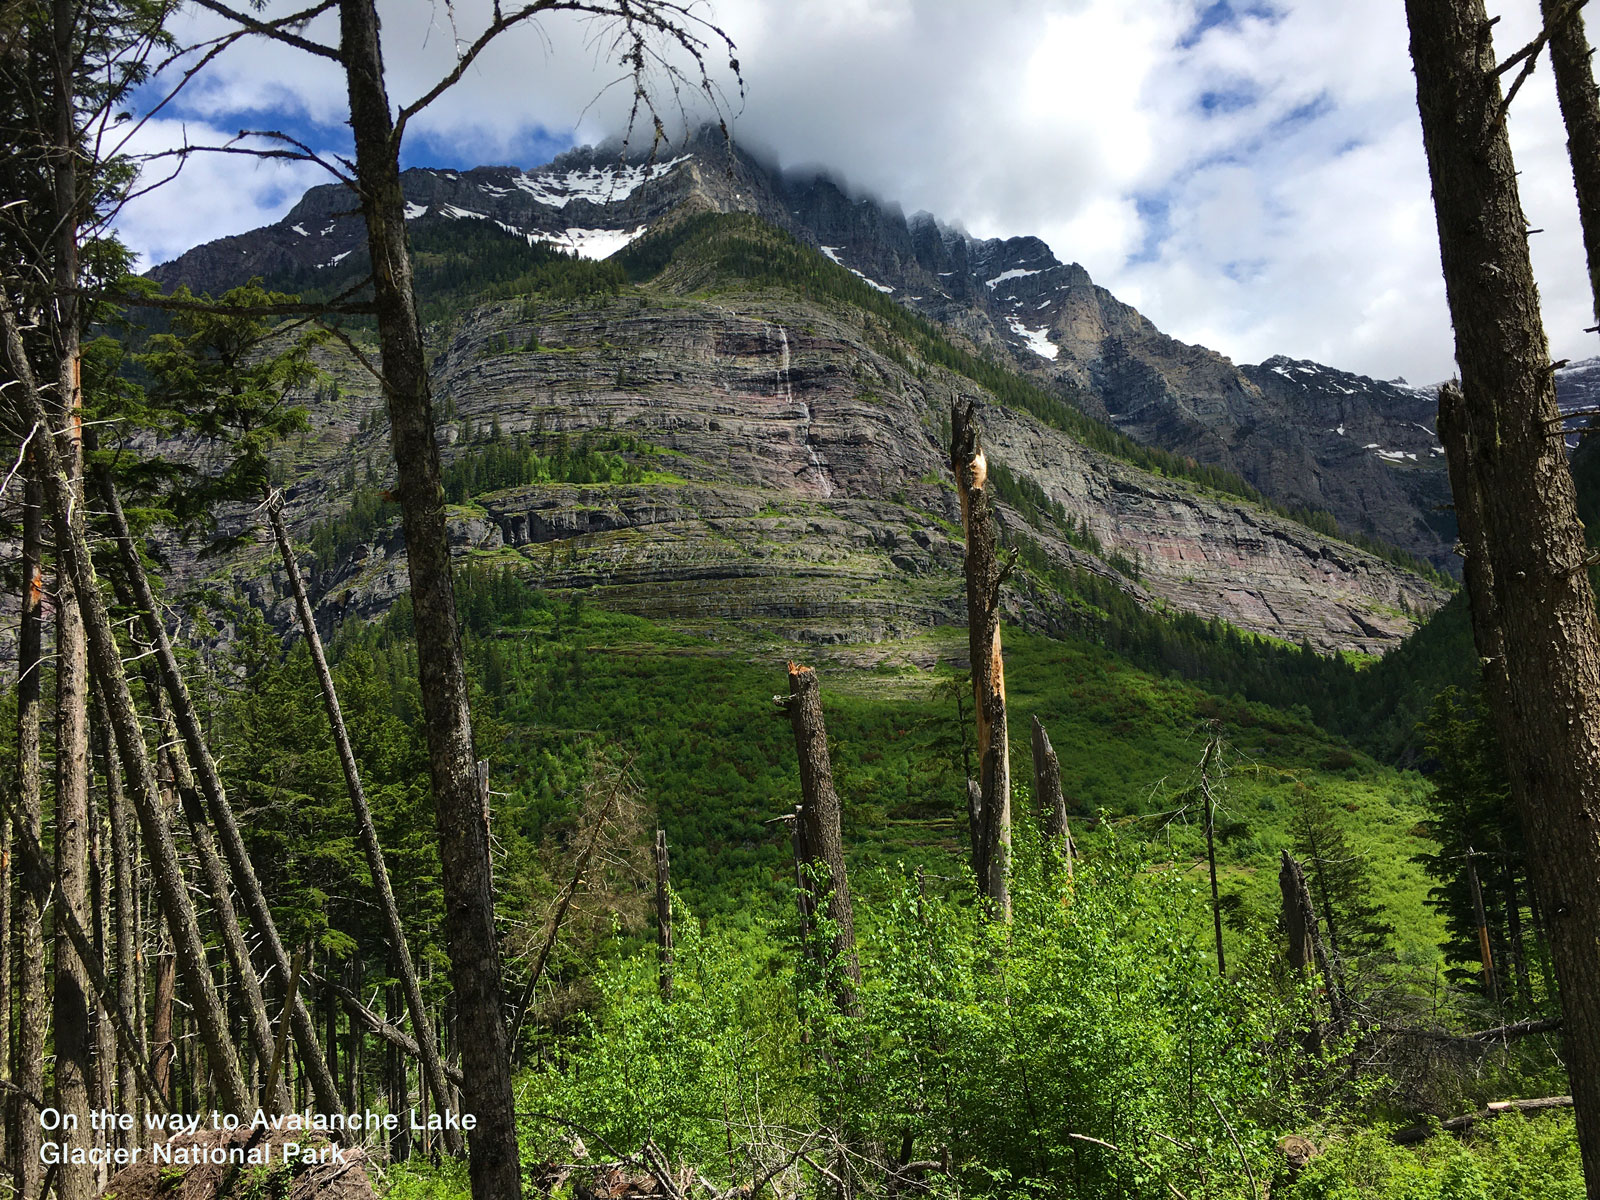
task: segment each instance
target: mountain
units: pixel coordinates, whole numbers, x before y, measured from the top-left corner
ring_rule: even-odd
[[[995,356],[1144,443],[1234,472],[1286,509],[1330,513],[1341,528],[1397,546],[1448,570],[1455,570],[1448,488],[1430,429],[1434,402],[1423,393],[1310,363],[1281,360],[1241,368],[1217,353],[1172,339],[1094,282],[1080,265],[1061,263],[1039,238],[974,239],[924,213],[907,218],[896,207],[852,194],[825,174],[784,174],[706,132],[676,153],[653,160],[627,159],[610,150],[577,149],[538,169],[409,170],[402,179],[413,217],[483,222],[523,237],[599,259],[617,251],[674,212],[747,211],[794,235],[887,296],[945,325],[969,348]],[[347,191],[329,184],[310,191],[280,223],[198,247],[151,273],[157,280],[214,291],[253,272],[291,290],[315,289],[351,255],[362,255],[362,234]]]
[[[435,388],[448,466],[463,483],[453,526],[462,553],[531,570],[542,587],[587,594],[614,608],[691,625],[734,620],[782,639],[863,642],[962,622],[960,512],[944,465],[948,404],[958,395],[977,399],[1003,523],[1023,559],[1010,595],[1012,618],[1055,632],[1095,628],[1115,595],[1321,649],[1383,653],[1443,598],[1438,585],[1251,502],[1239,481],[1129,441],[1050,392],[961,349],[942,328],[899,305],[877,285],[751,214],[719,214],[684,161],[612,175],[567,161],[538,176],[492,170],[412,178],[448,190],[425,195],[412,232],[424,308],[440,295],[426,281],[464,278],[507,298],[454,302],[433,325]],[[378,497],[389,460],[374,379],[330,352],[333,379],[313,404],[314,432],[281,463],[291,519],[315,549],[309,561],[327,620],[378,614],[404,592],[403,543]],[[215,290],[257,271],[279,284],[313,271],[323,294],[345,290],[365,273],[353,222],[332,209],[340,194],[318,189],[277,226],[195,250],[157,274]],[[601,230],[602,188],[648,229],[614,263],[594,265],[552,254],[544,237],[561,218],[566,232]],[[265,548],[228,573],[287,625],[285,585]],[[463,216],[463,186],[481,191],[488,216]],[[640,283],[624,287],[619,264]]]

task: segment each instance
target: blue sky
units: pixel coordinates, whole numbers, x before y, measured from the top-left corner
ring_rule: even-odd
[[[735,135],[793,165],[823,164],[864,190],[988,237],[1035,234],[1173,335],[1249,362],[1283,352],[1386,378],[1438,381],[1454,369],[1401,5],[1389,0],[906,0],[717,0],[702,10],[737,40],[748,98],[729,101]],[[628,90],[602,90],[619,74],[599,26],[555,19],[505,40],[410,129],[406,165],[539,164],[573,144],[600,139],[622,127]],[[327,152],[344,148],[343,83],[329,62],[259,42],[231,49],[139,136],[141,148],[224,140],[243,128],[276,128]],[[1583,327],[1592,323],[1563,139],[1547,72],[1542,69],[1520,94],[1510,122],[1531,223],[1547,230],[1534,242],[1548,328],[1560,357],[1600,354]],[[173,185],[132,207],[122,232],[153,261],[198,242],[274,220],[324,172],[307,164],[254,164],[233,156],[195,155]],[[486,0],[459,0],[450,11],[425,0],[385,0],[382,6],[392,97],[405,102],[451,66],[451,34],[469,34],[487,9]],[[1499,3],[1501,53],[1526,42],[1537,5]],[[211,18],[192,15],[183,33],[198,40],[218,29]],[[326,21],[307,32],[331,40]]]

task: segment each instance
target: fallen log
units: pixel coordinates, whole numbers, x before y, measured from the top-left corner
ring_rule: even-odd
[[[1390,1138],[1396,1144],[1403,1145],[1419,1143],[1432,1135],[1435,1129],[1457,1133],[1469,1130],[1479,1122],[1510,1112],[1530,1113],[1573,1106],[1573,1097],[1570,1095],[1492,1102],[1485,1109],[1440,1122],[1437,1127],[1430,1123],[1396,1131]]]

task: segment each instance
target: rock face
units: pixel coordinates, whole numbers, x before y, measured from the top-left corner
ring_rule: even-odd
[[[637,469],[634,482],[532,484],[482,493],[454,512],[452,535],[459,554],[521,570],[543,587],[585,595],[612,608],[712,631],[732,619],[746,636],[825,641],[896,639],[964,619],[960,519],[941,431],[952,396],[974,396],[989,456],[1060,509],[1026,515],[1002,496],[999,508],[1009,539],[1034,541],[1052,560],[1115,580],[1147,604],[1161,603],[1323,649],[1382,653],[1442,600],[1440,590],[1413,575],[1247,503],[1221,499],[1185,481],[1160,478],[1088,449],[1025,413],[1002,407],[962,376],[874,348],[864,313],[776,297],[720,295],[716,302],[639,291],[577,304],[498,301],[465,313],[439,337],[434,374],[447,466],[508,445],[617,447]],[[298,449],[287,513],[301,537],[349,503],[352,480],[387,478],[388,450],[373,383],[344,365],[338,396],[313,411],[313,431]],[[306,556],[323,620],[379,615],[405,590],[403,544],[393,522],[319,568]],[[286,580],[264,544],[226,572],[283,628],[289,625]],[[1010,618],[1051,629],[1061,605],[1048,580],[1020,568],[1006,595]]]
[[[1441,457],[1431,452],[1432,400],[1419,392],[1310,364],[1274,359],[1255,367],[1239,367],[1210,350],[1177,342],[1102,288],[1078,264],[1062,263],[1038,238],[975,240],[923,213],[907,218],[894,206],[857,196],[823,174],[784,174],[731,147],[717,134],[703,132],[678,151],[652,160],[624,160],[610,150],[575,150],[540,168],[484,167],[468,171],[412,169],[402,179],[414,219],[490,222],[509,233],[599,257],[607,256],[673,212],[698,209],[753,212],[818,249],[875,287],[1048,386],[1065,390],[1085,409],[1141,441],[1237,472],[1270,498],[1289,507],[1330,512],[1344,529],[1380,538],[1454,571],[1454,529]],[[256,274],[289,291],[353,283],[366,273],[364,239],[349,192],[332,185],[311,189],[282,222],[198,248],[151,273],[158,280],[216,292]]]

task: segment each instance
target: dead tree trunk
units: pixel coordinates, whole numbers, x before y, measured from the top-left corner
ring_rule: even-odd
[[[655,904],[657,917],[659,990],[662,999],[670,1002],[673,992],[673,957],[674,953],[670,880],[670,861],[665,831],[658,828],[654,846],[655,884]]]
[[[1492,706],[1526,833],[1534,892],[1547,919],[1563,1008],[1563,1029],[1589,1197],[1600,1200],[1600,943],[1593,932],[1600,927],[1600,782],[1600,628],[1585,563],[1587,553],[1561,434],[1561,420],[1532,271],[1490,29],[1482,0],[1407,0],[1412,54],[1462,385],[1456,449],[1446,442],[1463,541],[1487,555],[1498,638],[1478,645],[1480,659],[1503,654],[1504,692]],[[1480,628],[1478,582],[1468,575],[1476,636]]]
[[[1215,845],[1215,799],[1212,788],[1210,770],[1216,764],[1221,747],[1220,735],[1214,733],[1208,741],[1200,766],[1200,788],[1204,811],[1204,820],[1216,953],[1219,976],[1226,976],[1226,969]]]
[[[841,803],[834,787],[817,677],[813,669],[791,662],[788,667],[789,694],[786,705],[795,739],[803,799],[798,815],[807,862],[806,890],[812,895],[812,911],[824,914],[831,924],[832,942],[824,969],[837,1009],[848,1016],[856,1014],[856,990],[862,980],[856,954],[853,915],[844,856]]]
[[[1540,0],[1559,104],[1568,135],[1568,146],[1580,216],[1580,223],[1589,269],[1595,320],[1600,325],[1600,88],[1597,88],[1581,8],[1582,0]]]
[[[979,834],[973,869],[995,919],[1010,919],[1009,880],[1011,850],[1009,756],[998,592],[1009,570],[998,561],[998,530],[986,493],[987,468],[971,402],[959,401],[952,406],[951,465],[960,498],[966,542],[965,571],[970,660],[975,707],[981,805],[977,815]]]
[[[290,963],[219,775],[202,726],[190,698],[135,543],[129,531],[118,494],[109,473],[101,469],[96,476],[97,490],[116,545],[122,576],[153,652],[154,663],[196,785],[236,886],[256,933],[261,937],[269,964],[287,977]],[[293,1033],[303,1061],[308,1065],[317,1105],[325,1113],[340,1113],[338,1094],[329,1074],[314,1020],[302,998],[298,997],[290,1013]]]
[[[3,353],[15,383],[14,396],[23,419],[45,434],[35,442],[45,500],[57,530],[57,549],[73,579],[88,638],[91,668],[105,690],[108,713],[125,767],[138,783],[135,799],[166,917],[223,1104],[236,1111],[244,1111],[248,1096],[222,1006],[209,970],[195,912],[189,899],[171,835],[157,809],[156,784],[104,600],[100,593],[85,532],[84,505],[74,505],[69,476],[55,446],[51,422],[8,299],[0,297],[0,335]]]
[[[1072,879],[1074,849],[1069,829],[1067,809],[1062,787],[1059,762],[1044,728],[1037,715],[1032,718],[1032,735],[1031,742],[1034,771],[1035,801],[1040,815],[1044,846],[1044,866],[1047,877],[1053,877],[1058,864],[1064,869],[1068,878]]]
[[[15,924],[17,972],[16,1070],[12,1080],[19,1092],[8,1094],[8,1117],[15,1132],[12,1163],[17,1196],[28,1197],[38,1195],[40,1179],[38,1110],[43,1103],[46,1020],[45,967],[42,915],[45,881],[32,878],[30,872],[20,872]],[[18,648],[17,728],[18,732],[18,800],[14,816],[15,840],[19,845],[42,839],[41,718],[42,606],[42,496],[34,454],[30,449],[24,493],[22,551],[22,598]],[[32,435],[42,439],[42,429]]]
[[[281,512],[281,498],[276,493],[267,496],[265,508],[294,595],[297,613],[319,683],[347,789],[357,821],[358,836],[377,894],[388,941],[393,950],[406,1003],[421,1048],[424,1085],[441,1113],[452,1106],[430,1014],[424,1001],[384,858],[332,676],[325,657],[315,618]],[[442,1134],[447,1152],[458,1157],[464,1149],[459,1131],[447,1128]]]
[[[451,961],[465,1087],[463,1101],[479,1122],[469,1138],[471,1189],[475,1200],[520,1200],[521,1180],[504,1006],[501,950],[495,924],[488,831],[488,799],[478,783],[466,671],[453,592],[440,461],[435,435],[428,366],[414,294],[398,159],[399,139],[386,89],[375,0],[340,0],[341,50],[347,80],[358,194],[367,231],[384,383],[406,547],[444,891],[447,944]]]
[[[1320,936],[1318,919],[1303,870],[1287,850],[1281,853],[1280,886],[1284,896],[1286,924],[1289,930],[1289,962],[1298,969],[1314,961],[1323,981],[1333,1025],[1343,1025],[1347,1011],[1343,983],[1335,960],[1331,958]]]

